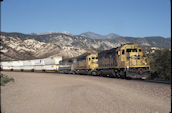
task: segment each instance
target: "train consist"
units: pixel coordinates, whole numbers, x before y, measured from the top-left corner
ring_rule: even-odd
[[[3,70],[34,71],[46,71],[44,72],[51,71],[55,71],[60,73],[73,74],[84,74],[102,76],[107,76],[119,78],[138,78],[145,79],[150,76],[149,71],[150,67],[148,63],[146,61],[143,56],[143,51],[141,47],[136,44],[127,43],[117,48],[115,48],[108,50],[102,51],[98,53],[88,53],[78,57],[70,58],[66,59],[62,59],[62,57],[55,57],[42,59],[32,60],[29,61],[32,65],[24,65],[30,63],[23,63],[28,61],[12,61],[10,63],[5,62],[1,62],[1,67]],[[15,65],[14,62],[18,62],[18,65]],[[40,65],[35,65],[37,64],[36,61]],[[9,65],[7,69],[7,64]]]

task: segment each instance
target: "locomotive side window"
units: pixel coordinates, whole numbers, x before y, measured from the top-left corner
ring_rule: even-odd
[[[122,54],[125,54],[125,52],[126,51],[122,50]]]

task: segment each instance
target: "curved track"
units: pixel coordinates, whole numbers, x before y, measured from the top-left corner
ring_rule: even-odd
[[[21,72],[2,72],[8,75],[13,77],[16,81],[1,87],[1,99],[2,113],[108,113],[155,113],[169,113],[171,109],[171,88],[169,84],[158,84],[147,82],[142,82],[133,80],[115,79],[100,77],[88,76],[72,75],[68,75],[53,73],[43,73]]]

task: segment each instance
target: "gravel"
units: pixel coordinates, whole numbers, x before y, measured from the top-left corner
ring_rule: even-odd
[[[15,82],[8,83],[7,85],[1,87],[1,107],[2,113],[169,113],[171,110],[171,86],[168,84],[152,83],[133,80],[127,80],[110,78],[89,76],[77,75],[69,75],[54,73],[43,73],[21,72],[1,72],[6,74],[15,79]]]

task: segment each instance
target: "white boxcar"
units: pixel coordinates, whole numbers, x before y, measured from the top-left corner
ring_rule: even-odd
[[[19,66],[23,66],[23,61],[12,61],[11,64],[13,67]]]
[[[31,60],[33,66],[34,65],[44,65],[44,60],[42,59],[34,59],[36,60]]]
[[[23,60],[23,64],[24,68],[26,66],[32,66],[34,64],[30,61],[32,60],[25,60],[24,62]]]
[[[44,69],[46,72],[49,71],[58,71],[59,65],[46,65],[45,64]]]
[[[49,57],[44,59],[45,66],[46,65],[55,65],[59,64],[59,63],[62,59],[62,57],[60,56],[58,57]]]

